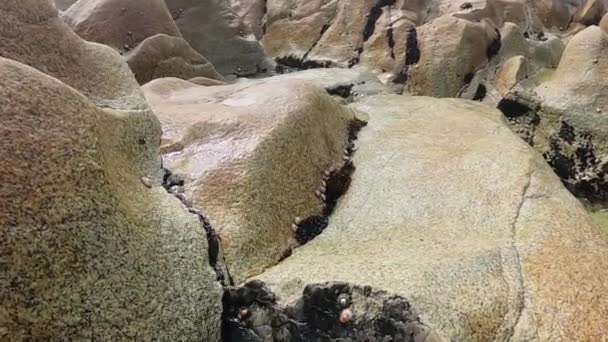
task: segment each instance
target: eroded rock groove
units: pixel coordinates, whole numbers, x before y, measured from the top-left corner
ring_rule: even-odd
[[[326,191],[324,195],[324,208],[321,214],[308,217],[296,224],[297,228],[296,233],[296,239],[301,245],[310,241],[323,232],[329,223],[329,217],[333,212],[340,197],[344,195],[350,186],[351,182],[351,178],[356,169],[355,165],[352,161],[352,157],[355,152],[355,147],[354,142],[357,138],[358,133],[367,123],[356,118],[349,123],[348,134],[348,143],[345,152],[345,161],[343,165],[340,169],[330,170],[326,180]]]

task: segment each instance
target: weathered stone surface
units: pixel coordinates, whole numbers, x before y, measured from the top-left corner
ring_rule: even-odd
[[[535,88],[534,98],[539,110],[535,113],[540,119],[534,128],[534,136],[531,142],[545,157],[565,183],[577,196],[586,198],[593,202],[608,202],[608,183],[604,180],[608,167],[608,144],[606,128],[608,124],[605,114],[608,110],[608,84],[602,75],[608,71],[608,60],[605,56],[604,50],[608,43],[608,34],[596,26],[591,26],[573,37],[568,44],[558,67],[555,71],[539,80],[540,85]]]
[[[126,60],[134,75],[140,84],[144,84],[156,78],[171,77],[186,79],[197,77],[204,77],[222,81],[223,77],[217,73],[214,67],[200,54],[190,47],[188,43],[181,38],[170,36],[163,34],[159,34],[146,39],[133,50],[126,54]]]
[[[163,125],[163,142],[164,166],[176,176],[174,191],[182,194],[193,207],[201,210],[220,235],[228,267],[236,282],[250,276],[262,272],[264,268],[273,265],[291,248],[294,235],[291,227],[295,217],[308,217],[322,212],[322,203],[314,191],[320,188],[324,171],[333,166],[340,166],[348,135],[347,126],[354,113],[341,106],[321,89],[298,80],[249,82],[227,86],[205,87],[176,79],[167,78],[152,81],[143,87],[145,95]]]
[[[0,3],[0,43],[1,47],[0,56],[15,60],[33,67],[51,76],[76,89],[113,117],[116,123],[114,143],[117,149],[121,149],[126,155],[132,155],[132,162],[138,166],[142,173],[148,173],[153,178],[160,178],[160,170],[156,167],[160,160],[158,142],[145,138],[159,129],[159,123],[150,110],[137,83],[128,67],[114,50],[104,45],[86,42],[73,33],[59,17],[52,4],[46,1],[29,0],[25,1],[10,0]]]
[[[186,41],[196,50],[207,58],[215,67],[218,72],[223,75],[233,74],[240,76],[244,76],[271,71],[274,67],[273,63],[267,58],[258,41],[245,39],[239,35],[238,24],[238,17],[230,10],[228,2],[221,0],[211,0],[203,2],[196,0],[165,0],[177,25]]]
[[[59,10],[64,11],[70,7],[73,4],[79,0],[54,0],[55,5]]]
[[[485,21],[479,23],[457,18],[452,16],[445,16],[417,29],[417,39],[420,51],[420,60],[408,69],[407,88],[411,94],[439,97],[455,97],[466,82],[467,75],[472,74],[477,70],[484,67],[486,63],[498,53],[500,48],[500,34]]]
[[[602,18],[599,24],[599,27],[603,30],[608,33],[608,14],[605,14]]]
[[[159,34],[163,34],[180,37],[181,35],[163,0],[80,0],[61,15],[68,25],[80,36],[89,41],[105,44],[121,51],[128,51],[147,38]]]
[[[227,84],[226,82],[214,79],[210,79],[205,77],[197,77],[187,80],[198,85],[207,86],[225,85]]]
[[[162,175],[159,148],[160,124],[149,108],[131,72],[120,56],[109,47],[83,41],[64,24],[50,2],[33,0],[0,2],[0,35],[1,55],[17,61],[0,58],[0,98],[0,128],[0,163],[7,178],[0,188],[0,294],[3,306],[0,316],[0,340],[60,340],[173,339],[184,338],[217,340],[219,336],[220,288],[209,265],[205,232],[195,216],[191,215],[160,186]]]
[[[301,69],[332,66],[347,67],[359,65],[379,74],[383,82],[393,85],[394,89],[402,91],[407,80],[419,78],[412,87],[413,93],[440,96],[456,96],[463,84],[462,79],[468,73],[483,68],[486,61],[485,55],[488,48],[499,50],[492,42],[500,42],[497,29],[509,22],[520,25],[530,32],[542,32],[543,25],[527,1],[517,0],[463,1],[439,1],[369,0],[353,3],[349,1],[312,1],[306,2],[269,0],[264,33],[262,42],[268,54],[282,64],[293,66],[299,65]],[[422,57],[423,65],[419,73],[413,72],[414,65]],[[440,82],[435,80],[439,75],[459,78]],[[443,84],[445,89],[430,89],[434,83]],[[419,84],[427,80],[431,85]]]
[[[507,22],[513,23],[522,27],[526,27],[530,31],[542,29],[542,24],[539,18],[531,13],[529,3],[524,0],[487,0],[476,6],[471,4],[472,8],[454,13],[454,16],[472,21],[490,20],[495,27],[501,27]],[[461,5],[461,9],[464,7]]]
[[[279,60],[290,57],[298,60],[307,61],[307,56],[321,38],[324,33],[328,28],[336,14],[337,8],[337,1],[317,1],[299,2],[276,1],[272,0],[267,3],[268,9],[266,27],[266,31],[261,41],[268,55]]]
[[[501,30],[501,40],[500,49],[495,57],[490,60],[484,67],[476,71],[474,75],[469,74],[470,81],[459,94],[459,97],[481,101],[495,107],[504,99],[511,96],[511,90],[515,92],[519,91],[520,82],[524,82],[532,75],[540,74],[545,70],[557,67],[565,46],[559,37],[553,34],[540,31],[535,32],[531,31],[525,32],[517,25],[507,22]],[[534,88],[534,84],[527,84],[526,88]]]
[[[605,6],[605,0],[586,0],[578,7],[572,18],[573,22],[582,24],[586,26],[594,25],[598,25],[606,11]]]
[[[314,240],[294,251],[293,255],[258,277],[287,301],[298,296],[305,284],[331,280],[370,285],[406,297],[421,314],[421,319],[449,340],[462,341],[545,341],[600,340],[608,335],[605,318],[608,313],[608,276],[603,271],[608,265],[608,237],[593,226],[588,215],[576,199],[569,194],[542,158],[509,130],[498,111],[486,106],[460,100],[389,96],[372,97],[353,106],[369,114],[369,125],[360,132],[353,161],[357,166],[350,189],[339,203],[327,229]]]
[[[573,14],[581,3],[582,3],[586,0],[536,0],[534,1],[530,1],[531,6],[534,8],[535,12],[541,20],[545,27],[550,28],[554,28],[559,30],[563,30],[567,28],[571,21]]]
[[[344,98],[348,101],[355,101],[365,97],[381,94],[389,94],[394,93],[390,88],[381,83],[379,79],[372,73],[362,68],[349,68],[351,69],[339,68],[332,68],[312,69],[279,75],[272,78],[274,80],[301,80],[311,82],[323,88],[332,95],[336,95]]]
[[[229,0],[231,8],[238,17],[239,19],[239,32],[241,36],[253,36],[254,39],[261,39],[264,32],[265,18],[267,4],[267,0]]]
[[[20,63],[0,58],[0,98],[11,100],[0,102],[0,162],[7,180],[0,188],[0,298],[3,308],[0,312],[0,340],[61,340],[174,339],[218,340],[221,291],[209,266],[205,233],[194,217],[156,182],[132,163],[133,156],[115,148],[115,139],[126,140],[121,134],[138,130],[131,128],[117,130],[117,118],[101,110],[75,90],[55,79]],[[160,138],[160,129],[138,139],[156,141]],[[126,122],[144,124],[144,120]]]
[[[514,56],[507,60],[499,69],[494,82],[494,86],[501,95],[505,96],[514,88],[517,83],[528,76],[530,72],[530,68],[526,57],[522,56]]]
[[[307,285],[300,298],[294,303],[288,304],[282,303],[263,282],[253,281],[237,288],[229,288],[223,297],[224,310],[223,337],[226,342],[274,341],[280,342],[303,341],[402,341],[406,337],[413,342],[439,342],[444,340],[422,322],[406,298],[375,290],[368,286],[356,286],[339,282]]]

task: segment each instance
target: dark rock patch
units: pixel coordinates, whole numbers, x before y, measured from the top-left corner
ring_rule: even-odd
[[[298,70],[304,70],[316,68],[328,68],[332,66],[333,62],[328,60],[324,61],[320,61],[308,60],[303,59],[292,56],[288,56],[284,57],[280,57],[275,59],[277,63],[276,69],[275,71],[280,74],[287,73]]]
[[[541,121],[541,119],[538,113],[540,110],[540,106],[536,100],[530,99],[528,100],[521,98],[514,94],[509,94],[499,102],[497,107],[508,120],[516,133],[525,141],[530,145],[534,147],[534,138],[537,128]]]
[[[406,67],[395,76],[391,81],[391,82],[395,84],[399,84],[403,85],[407,83],[408,77],[407,71],[407,67]]]
[[[388,30],[387,28],[387,33],[388,45],[391,52],[390,53],[392,59],[395,59],[395,55],[394,50],[395,43],[393,29],[391,26]]]
[[[419,62],[421,55],[418,43],[417,34],[415,27],[411,27],[407,32],[406,41],[406,48],[405,61],[403,69],[390,81],[395,84],[403,85],[407,84],[409,67]]]
[[[608,164],[602,163],[598,156],[598,152],[592,141],[592,137],[588,134],[580,133],[576,132],[575,128],[562,120],[560,130],[549,137],[549,150],[544,153],[543,156],[561,179],[563,184],[577,197],[593,205],[597,205],[604,206],[608,204]]]
[[[387,6],[391,6],[395,4],[397,0],[378,0],[378,2],[371,8],[370,12],[367,17],[367,21],[363,31],[363,41],[366,41],[373,35],[377,21],[382,14],[382,8]]]
[[[477,89],[472,100],[475,101],[483,101],[487,93],[487,89],[485,85],[481,84],[479,84]]]
[[[471,9],[473,7],[471,3],[467,2],[466,2],[462,4],[461,3],[460,9],[464,10],[469,9]]]
[[[487,56],[487,59],[490,60],[495,56],[497,55],[501,48],[502,43],[501,42],[501,35],[499,30],[495,28],[495,32],[496,36],[489,46],[488,47],[486,52]]]
[[[405,65],[408,66],[413,65],[418,63],[421,57],[421,53],[419,47],[417,32],[416,28],[412,27],[407,31],[406,42],[406,60]]]
[[[263,282],[255,280],[237,288],[226,288],[223,298],[224,309],[222,327],[222,339],[226,342],[257,342],[265,341],[286,342],[325,341],[331,342],[362,341],[424,341],[431,333],[431,329],[422,323],[416,312],[405,298],[373,290],[370,286],[360,287],[341,282],[314,284],[306,286],[301,297],[293,304],[284,306],[278,303],[277,297]]]
[[[470,84],[474,77],[474,73],[467,73],[464,77],[463,82],[464,80],[464,85],[466,86]]]
[[[574,127],[570,125],[563,121],[560,130],[558,134],[559,138],[569,144],[573,144],[575,140],[575,138]]]
[[[354,86],[354,84],[350,84],[346,85],[341,85],[331,88],[326,88],[327,93],[330,95],[334,96],[338,96],[345,99],[351,99],[352,97],[352,90]]]
[[[529,106],[514,99],[507,98],[503,98],[498,104],[497,108],[508,118],[514,118],[522,116],[527,114],[533,110]]]
[[[175,174],[168,170],[164,169],[163,183],[162,184],[165,189],[181,201],[188,209],[191,214],[197,215],[201,224],[205,230],[208,243],[208,258],[210,266],[212,267],[216,274],[216,280],[224,286],[234,284],[229,272],[223,259],[223,254],[221,251],[221,243],[220,238],[204,214],[192,207],[192,203],[186,200],[186,198],[183,193],[184,180],[179,175]]]
[[[329,216],[333,213],[338,201],[347,191],[350,186],[352,177],[356,168],[351,158],[355,152],[354,143],[360,130],[366,125],[366,122],[358,119],[354,119],[349,123],[348,140],[345,157],[346,159],[343,165],[340,169],[330,171],[326,179],[326,189],[324,195],[324,208],[321,215],[314,215],[307,218],[298,223],[295,235],[296,239],[300,245],[307,243],[322,233],[329,223]]]

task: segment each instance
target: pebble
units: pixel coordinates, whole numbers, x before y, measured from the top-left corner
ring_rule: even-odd
[[[148,188],[152,188],[152,180],[149,178],[145,176],[142,176],[140,179],[143,184]]]
[[[339,321],[343,324],[345,324],[351,321],[353,317],[352,311],[349,309],[345,309],[340,312]]]

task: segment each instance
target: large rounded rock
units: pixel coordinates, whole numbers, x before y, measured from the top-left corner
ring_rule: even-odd
[[[297,297],[306,284],[332,280],[371,285],[408,298],[421,313],[422,319],[451,341],[584,341],[601,340],[607,334],[605,317],[608,313],[608,276],[604,271],[608,266],[608,237],[595,227],[583,207],[566,190],[543,159],[509,129],[498,111],[474,102],[389,95],[372,97],[354,107],[369,114],[369,125],[360,132],[353,161],[357,167],[349,190],[339,203],[327,229],[313,241],[295,250],[292,256],[259,276],[287,301]]]
[[[237,282],[256,274],[279,261],[292,248],[294,235],[292,225],[295,217],[308,217],[323,213],[323,203],[315,193],[321,186],[324,171],[333,166],[340,167],[347,140],[347,125],[353,117],[352,111],[342,107],[322,89],[299,80],[249,82],[226,86],[206,87],[173,78],[153,80],[142,88],[163,126],[163,164],[172,174],[165,185],[205,214],[221,238],[228,268]]]
[[[223,75],[234,75],[243,76],[269,72],[274,66],[267,58],[259,42],[246,39],[239,35],[238,22],[238,17],[230,10],[228,2],[223,0],[211,0],[202,2],[198,0],[165,0],[177,25],[182,33],[184,38],[192,47],[211,61],[217,71]]]
[[[268,6],[266,29],[261,41],[267,54],[283,63],[290,58],[303,63],[307,62],[307,56],[321,38],[330,25],[337,12],[337,2],[316,1],[304,2],[289,2],[270,0]],[[312,66],[319,61],[310,61]]]
[[[2,264],[0,291],[3,309],[0,315],[0,340],[61,340],[174,339],[218,340],[221,309],[221,290],[209,265],[205,232],[198,220],[156,182],[133,165],[130,156],[115,148],[116,120],[72,88],[53,78],[22,64],[2,58],[0,62],[0,96],[6,100],[0,106],[0,162],[7,180],[0,189],[0,245]],[[159,139],[152,135],[144,138]]]
[[[246,36],[252,36],[256,39],[261,39],[264,32],[265,18],[267,8],[267,4],[266,0],[229,0],[233,12],[239,17],[239,30],[241,35]]]
[[[0,52],[0,56],[19,61],[57,78],[68,85],[78,90],[95,102],[105,107],[126,108],[141,108],[146,106],[140,91],[128,68],[117,53],[106,46],[86,42],[73,33],[59,17],[51,4],[46,1],[26,0],[27,1],[8,0],[0,3],[0,12],[3,18],[0,22],[0,44],[3,48]]]
[[[500,33],[485,21],[481,22],[473,22],[447,15],[438,19],[417,29],[417,43],[419,50],[419,60],[406,63],[404,74],[401,78],[407,80],[407,88],[411,94],[439,97],[455,97],[465,84],[467,79],[498,53],[500,49]]]
[[[572,18],[572,21],[586,26],[594,25],[598,25],[606,11],[606,2],[603,0],[587,0],[578,7]]]
[[[134,75],[140,84],[144,84],[156,78],[169,77],[175,77],[184,79],[188,79],[198,77],[204,77],[222,81],[223,77],[217,73],[214,67],[200,54],[190,47],[188,43],[182,38],[159,34],[146,39],[133,50],[126,54],[126,60]]]
[[[0,43],[3,47],[0,54],[22,63],[1,58],[1,97],[12,100],[0,103],[0,128],[3,138],[0,148],[0,161],[10,182],[0,188],[0,245],[5,260],[0,288],[3,310],[0,314],[0,340],[155,339],[182,339],[219,340],[221,290],[209,265],[205,232],[197,217],[192,215],[161,187],[162,172],[159,149],[161,131],[159,121],[151,112],[131,72],[120,56],[109,47],[83,41],[65,25],[50,2],[37,0],[0,2]]]
[[[577,10],[578,6],[586,0],[536,0],[534,1],[530,1],[531,5],[535,12],[541,20],[545,27],[550,28],[555,28],[561,30],[566,29],[571,22],[573,13]]]
[[[80,0],[61,15],[67,23],[78,35],[87,40],[108,45],[119,50],[129,50],[147,38],[157,34],[165,34],[180,37],[181,35],[170,14],[164,0]]]
[[[116,147],[132,157],[132,161],[144,172],[155,178],[161,178],[161,173],[157,166],[160,161],[158,141],[153,137],[161,130],[158,121],[151,111],[131,71],[118,53],[108,46],[86,42],[70,30],[58,16],[56,9],[47,1],[29,0],[23,1],[12,0],[0,2],[0,15],[4,18],[0,22],[0,56],[15,60],[33,67],[59,80],[82,93],[111,116],[115,124],[114,140]]]

